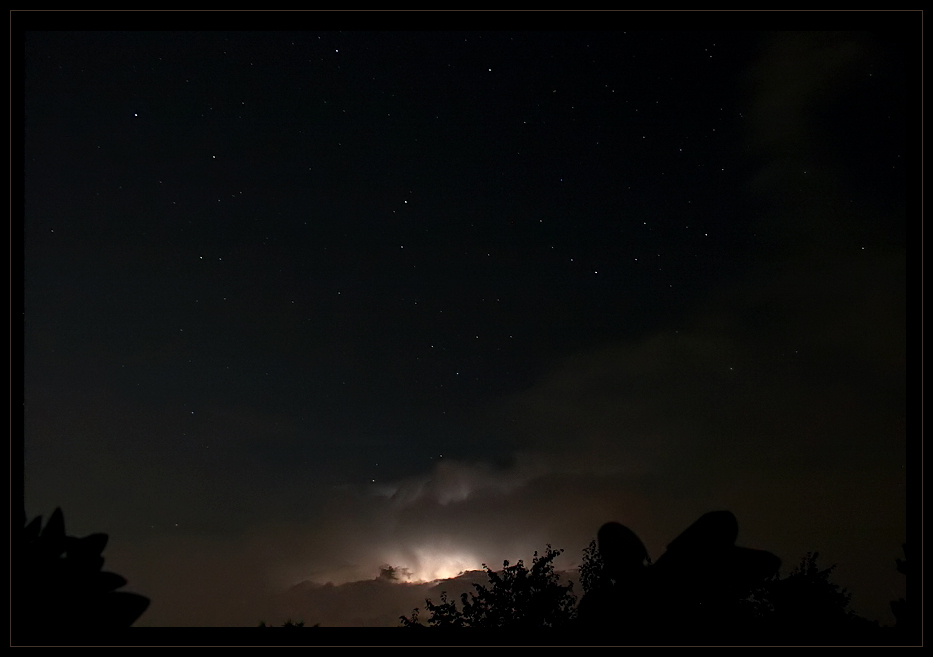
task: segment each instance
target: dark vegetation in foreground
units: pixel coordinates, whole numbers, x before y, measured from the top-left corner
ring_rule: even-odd
[[[584,594],[578,602],[571,582],[563,583],[552,562],[562,553],[548,545],[543,554],[535,553],[530,569],[521,560],[496,572],[484,564],[488,585],[474,584],[475,592],[461,594],[459,605],[442,593],[438,604],[426,598],[423,616],[419,608],[400,618],[403,635],[383,636],[376,640],[411,643],[506,643],[513,642],[625,645],[741,644],[748,645],[921,645],[921,628],[916,597],[890,602],[897,623],[892,628],[864,619],[848,609],[850,594],[829,579],[836,566],[820,567],[817,553],[808,553],[787,577],[778,577],[780,560],[770,553],[736,546],[738,523],[729,511],[706,514],[668,545],[665,553],[653,564],[638,536],[619,523],[606,523],[584,551],[578,580]],[[11,560],[11,645],[69,643],[69,638],[130,627],[148,607],[149,599],[138,594],[116,591],[127,583],[122,576],[102,571],[106,533],[79,538],[65,535],[63,513],[57,508],[43,529],[40,516],[28,523],[24,512],[22,529],[13,536]],[[897,571],[907,576],[906,547],[904,559],[896,559]],[[287,620],[281,627],[305,627],[304,621]]]
[[[669,544],[666,551],[653,565],[637,534],[617,523],[607,523],[584,552],[578,578],[584,595],[577,605],[572,583],[561,584],[552,563],[561,552],[548,546],[543,556],[536,553],[530,570],[521,561],[496,573],[484,565],[490,584],[474,585],[476,593],[461,595],[460,607],[442,593],[440,603],[425,600],[426,626],[418,609],[400,619],[402,626],[412,628],[479,628],[500,630],[561,632],[585,643],[662,645],[693,644],[808,645],[831,644],[920,644],[916,607],[903,599],[890,603],[898,623],[892,628],[862,618],[847,608],[852,595],[829,579],[835,566],[823,568],[817,563],[818,553],[808,553],[794,570],[784,578],[778,577],[779,559],[767,552],[734,546],[739,526],[730,511],[707,513]],[[906,543],[904,560],[897,559],[897,570],[906,576]]]
[[[43,529],[40,516],[28,523],[24,510],[22,527],[14,532],[11,548],[11,637],[23,636],[42,642],[58,637],[103,630],[114,630],[131,626],[149,606],[149,599],[141,595],[116,590],[127,584],[126,579],[114,573],[101,570],[105,560],[101,554],[108,540],[107,534],[97,533],[81,538],[66,535],[62,510],[57,507]]]

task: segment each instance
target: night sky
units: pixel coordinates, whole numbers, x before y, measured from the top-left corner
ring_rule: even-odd
[[[25,40],[24,501],[29,518],[63,507],[68,534],[109,533],[105,564],[153,602],[136,625],[250,625],[285,621],[276,596],[299,582],[340,584],[375,578],[384,564],[407,569],[414,583],[530,556],[548,543],[566,550],[557,567],[572,569],[601,524],[614,519],[638,532],[652,557],[703,512],[725,508],[737,514],[740,544],[773,551],[788,571],[812,550],[853,595],[852,607],[867,618],[893,623],[888,603],[905,593],[894,563],[907,536],[906,248],[916,153],[905,137],[917,96],[911,33],[615,32],[344,32],[28,33]]]

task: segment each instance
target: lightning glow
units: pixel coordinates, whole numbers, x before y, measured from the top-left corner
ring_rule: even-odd
[[[482,564],[480,559],[470,552],[459,549],[449,549],[433,546],[420,546],[406,550],[401,550],[388,556],[387,562],[400,569],[406,569],[412,575],[406,581],[413,583],[420,583],[455,577],[466,571],[482,569]]]

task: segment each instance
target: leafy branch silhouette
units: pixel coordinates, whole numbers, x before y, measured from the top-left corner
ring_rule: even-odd
[[[426,599],[425,606],[430,615],[428,626],[453,628],[470,627],[506,629],[524,629],[565,626],[572,622],[575,614],[576,599],[572,592],[573,583],[561,584],[552,561],[564,551],[547,546],[545,554],[534,553],[532,567],[528,570],[521,559],[512,566],[506,559],[501,572],[495,572],[483,564],[490,585],[474,584],[475,593],[461,595],[462,609],[458,609],[455,601],[448,600],[446,592],[442,592],[440,605]],[[401,625],[405,627],[421,626],[418,607],[410,617],[400,616]]]
[[[130,627],[149,606],[151,600],[139,594],[115,591],[128,583],[122,576],[101,570],[105,560],[101,554],[108,541],[107,534],[97,533],[81,538],[66,535],[62,510],[57,507],[43,529],[40,515],[27,524],[27,516],[23,511],[23,526],[13,547],[13,569],[11,604],[13,629],[34,634],[49,631],[53,621],[56,631]]]

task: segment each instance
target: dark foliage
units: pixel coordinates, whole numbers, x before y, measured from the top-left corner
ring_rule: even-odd
[[[785,636],[793,643],[810,643],[819,642],[829,635],[838,634],[848,620],[847,608],[851,595],[828,579],[836,566],[821,569],[817,564],[818,553],[807,553],[798,566],[785,579],[775,575],[751,592],[745,601],[744,609],[748,612],[749,621],[756,623],[758,627],[769,632],[777,632],[779,628],[785,628]]]
[[[836,566],[821,569],[817,564],[818,552],[810,552],[804,557],[801,562],[786,578],[773,580],[767,588],[767,598],[775,614],[781,621],[799,625],[818,623],[831,624],[844,623],[848,615],[847,608],[852,595],[829,579]]]
[[[913,602],[915,598],[909,603],[906,597],[890,602],[892,611],[896,619],[895,632],[898,643],[919,645],[920,641],[919,632],[920,625],[917,605]],[[896,570],[907,578],[908,574],[907,565],[906,542],[902,546],[904,553],[904,560],[896,559]]]
[[[505,560],[501,572],[495,572],[483,565],[490,583],[486,586],[474,583],[475,593],[461,595],[461,609],[442,592],[440,605],[427,599],[424,606],[431,615],[427,626],[450,628],[475,628],[521,630],[566,627],[574,620],[576,599],[572,592],[573,583],[561,584],[552,562],[563,550],[553,550],[549,544],[544,554],[540,556],[535,552],[531,569],[527,569],[521,560],[511,566]],[[421,626],[417,607],[410,617],[401,616],[401,625],[407,627]]]
[[[806,554],[795,569],[785,578],[774,576],[752,591],[742,602],[743,617],[738,634],[748,642],[807,645],[835,644],[844,645],[885,644],[896,642],[896,636],[876,621],[869,621],[848,608],[851,595],[846,589],[830,580],[835,565],[823,568],[817,564],[818,552]]]
[[[744,611],[739,603],[751,588],[777,571],[781,561],[771,553],[735,546],[739,524],[729,511],[716,511],[704,515],[672,541],[663,555],[653,565],[643,544],[635,533],[620,523],[610,522],[600,528],[595,546],[592,542],[585,552],[581,575],[586,592],[578,611],[581,631],[589,634],[611,633],[603,639],[611,643],[636,644],[703,642],[713,636],[722,637],[734,629]]]
[[[101,555],[108,539],[106,534],[99,533],[80,538],[65,535],[63,512],[57,507],[43,529],[40,516],[27,524],[24,511],[23,526],[14,542],[11,558],[12,581],[11,602],[12,628],[15,635],[36,639],[53,632],[58,636],[62,634],[128,627],[138,619],[149,605],[149,599],[137,594],[115,591],[127,583],[124,578],[114,573],[101,571],[105,559]]]
[[[285,621],[281,627],[305,627],[304,621],[294,621],[290,618]],[[273,627],[268,625],[263,621],[261,621],[258,627]],[[319,624],[316,624],[312,627],[319,627]]]
[[[809,645],[832,644],[854,645],[890,643],[896,638],[878,623],[868,621],[847,608],[852,595],[830,579],[836,566],[819,567],[817,553],[808,553],[791,573],[782,579],[778,574],[780,560],[772,553],[735,546],[739,526],[733,514],[725,510],[705,514],[669,544],[664,554],[651,566],[637,536],[619,523],[607,523],[585,551],[579,575],[586,594],[578,610],[581,632],[610,644],[688,644]]]
[[[848,608],[851,594],[831,579],[836,566],[822,567],[818,562],[819,552],[808,553],[787,577],[778,576],[779,558],[767,552],[734,546],[738,525],[730,512],[716,512],[704,515],[667,546],[667,550],[653,565],[637,535],[618,523],[607,523],[584,550],[578,579],[585,595],[578,607],[570,584],[562,585],[552,563],[561,552],[548,545],[544,555],[535,554],[530,570],[521,560],[495,573],[484,564],[488,584],[474,584],[475,592],[461,594],[459,604],[442,592],[438,603],[425,599],[425,607],[400,618],[402,627],[483,628],[483,638],[546,637],[559,643],[619,645],[886,645],[909,642],[916,637],[914,610],[902,599],[891,603],[899,621],[896,629],[860,617]],[[904,560],[897,559],[897,570],[906,575],[906,544]],[[560,628],[566,632],[541,634],[542,629]],[[283,626],[303,626],[290,621]]]
[[[583,551],[582,563],[579,568],[579,579],[584,595],[596,589],[604,578],[604,565],[597,546],[596,540],[594,538]]]

